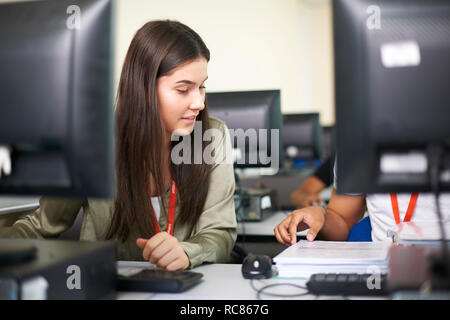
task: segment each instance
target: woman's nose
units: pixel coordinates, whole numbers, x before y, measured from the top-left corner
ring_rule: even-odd
[[[191,104],[190,103],[190,108],[196,110],[203,110],[205,107],[204,100],[205,102],[205,96],[201,92],[197,92],[195,96]]]
[[[203,110],[205,106],[203,102],[195,102],[190,105],[190,109],[202,111],[200,110]]]

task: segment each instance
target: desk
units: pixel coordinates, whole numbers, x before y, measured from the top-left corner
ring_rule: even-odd
[[[268,217],[262,221],[250,222],[238,222],[237,231],[238,235],[253,236],[264,236],[275,237],[273,229],[292,212],[290,211],[278,211]],[[297,235],[306,236],[307,230],[297,233]]]
[[[279,211],[268,217],[262,221],[254,222],[239,222],[237,228],[238,235],[236,244],[248,253],[261,254],[267,255],[273,258],[275,256],[285,249],[285,246],[277,242],[273,229],[292,212],[290,211]],[[306,237],[307,230],[297,233],[298,239]],[[240,262],[239,260],[234,262]]]
[[[306,290],[300,288],[282,284],[298,285],[304,287],[308,279],[304,278],[292,279],[274,278],[261,280],[251,280],[243,278],[240,264],[211,264],[207,265],[202,265],[196,268],[191,271],[203,273],[203,277],[200,283],[184,292],[180,293],[153,293],[131,292],[119,292],[116,299],[123,300],[257,300],[257,292],[251,287],[251,281],[258,290],[268,284],[279,284],[279,286],[269,288],[264,292],[284,295],[291,294],[299,294],[306,293]],[[335,296],[331,297],[322,296],[318,297],[310,294],[294,297],[285,298],[268,295],[262,293],[260,298],[265,299],[277,300],[284,299],[288,300],[297,299],[329,299],[344,298]],[[149,267],[152,265],[147,262],[141,262],[119,261],[118,266],[119,273],[132,269]],[[363,297],[363,299],[369,299],[369,297]]]
[[[39,197],[20,197],[4,196],[0,196],[0,215],[5,214],[18,212],[25,211],[34,210],[39,207]]]
[[[0,196],[0,227],[11,226],[16,220],[20,218],[24,215],[31,212],[39,207],[39,197],[22,197],[4,196]]]
[[[202,273],[203,277],[200,283],[184,292],[180,293],[161,293],[119,292],[117,298],[120,299],[140,299],[175,300],[252,300],[256,299],[256,292],[251,286],[251,280],[244,279],[241,272],[241,264],[210,264],[208,265],[203,265],[193,269],[192,271]],[[131,262],[119,261],[118,266],[119,273],[131,268],[142,268],[152,266],[148,262]],[[287,280],[279,279],[267,279],[265,280],[254,280],[255,287],[259,288],[266,284],[275,283],[285,283]],[[276,292],[286,294],[286,287],[275,287],[271,292]],[[289,282],[305,286],[306,279],[299,279],[297,280],[289,280]],[[298,289],[294,289],[298,292],[304,292],[304,290]],[[314,298],[314,295],[308,298]]]

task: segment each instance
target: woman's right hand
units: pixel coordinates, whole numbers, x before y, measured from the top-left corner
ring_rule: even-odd
[[[136,243],[143,251],[143,258],[153,264],[157,265],[158,267],[173,271],[176,270],[183,270],[188,268],[190,263],[189,258],[179,242],[177,238],[164,231],[156,234],[149,239],[137,238]]]
[[[309,228],[309,230],[306,236],[308,241],[313,241],[325,223],[325,219],[326,209],[319,206],[313,206],[293,211],[290,215],[274,228],[275,235],[278,242],[287,246],[294,245],[297,241],[297,232],[305,230]]]

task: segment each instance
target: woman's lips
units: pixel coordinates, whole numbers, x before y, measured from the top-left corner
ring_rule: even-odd
[[[185,122],[191,123],[195,122],[196,118],[196,116],[192,116],[190,117],[183,117],[182,120],[187,121]]]

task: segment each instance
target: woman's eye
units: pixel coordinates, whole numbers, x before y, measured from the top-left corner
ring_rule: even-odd
[[[188,91],[188,89],[176,89],[179,93],[186,94]]]

